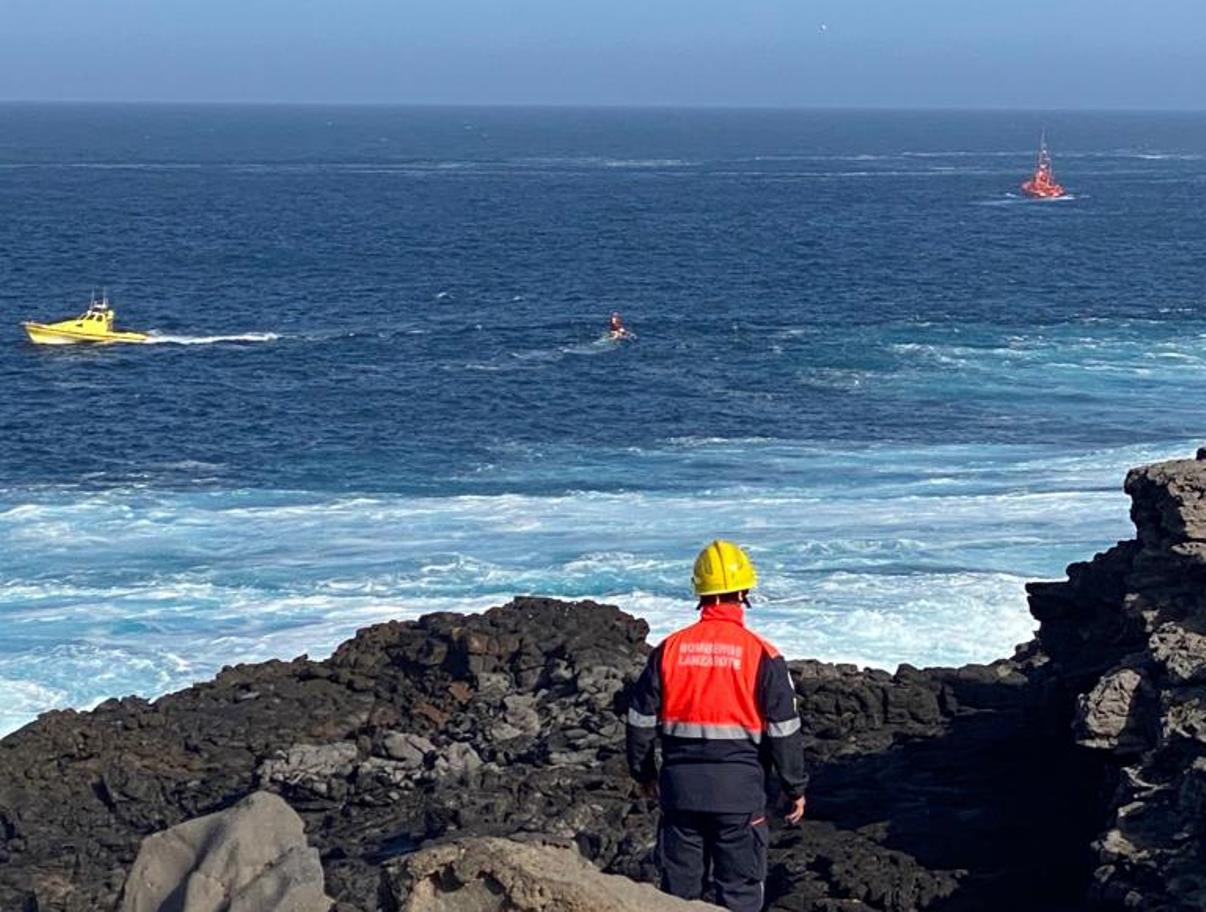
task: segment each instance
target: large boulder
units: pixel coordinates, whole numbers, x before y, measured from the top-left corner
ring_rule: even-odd
[[[603,874],[571,848],[546,842],[522,842],[490,837],[466,839],[427,848],[385,866],[382,876],[382,896],[386,908],[398,912],[693,912],[718,909],[710,904],[675,899],[646,884],[639,884],[622,876]]]
[[[318,851],[307,846],[302,820],[278,795],[257,791],[227,810],[188,821],[145,839],[126,883],[121,906],[122,912],[327,912],[332,902],[324,895],[324,879]]]

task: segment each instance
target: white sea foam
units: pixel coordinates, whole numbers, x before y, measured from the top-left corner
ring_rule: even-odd
[[[938,581],[926,574],[879,575],[838,572],[818,577],[810,595],[786,596],[781,589],[755,595],[747,623],[790,657],[813,657],[893,670],[903,661],[918,665],[955,664],[985,660],[983,631],[992,629],[1000,647],[992,657],[1008,656],[1013,646],[1031,638],[1035,625],[1025,607],[1024,577],[998,573],[952,573]],[[602,597],[649,621],[654,642],[690,620],[693,612],[689,601],[643,592],[615,592]],[[952,625],[951,616],[957,612],[962,622]]]
[[[1112,449],[1070,456],[1044,448],[874,447],[846,451],[765,438],[679,438],[663,447],[624,453],[636,477],[669,459],[768,466],[766,483],[717,485],[703,491],[566,492],[552,497],[517,494],[423,497],[388,494],[334,496],[278,491],[178,492],[132,489],[87,493],[74,489],[0,490],[0,705],[6,707],[0,726],[14,727],[46,707],[88,705],[118,692],[154,695],[208,676],[223,664],[308,653],[318,657],[368,623],[435,610],[476,610],[527,593],[610,601],[649,620],[657,637],[690,615],[689,562],[700,543],[717,535],[736,537],[751,549],[763,576],[752,623],[790,654],[884,666],[982,661],[1006,654],[1031,631],[1022,585],[1026,578],[1059,576],[1064,565],[1127,535],[1126,504],[1117,482],[1126,466],[1186,451],[1190,444]],[[749,477],[719,470],[719,478]]]
[[[565,346],[559,350],[565,354],[574,355],[594,356],[622,350],[625,344],[612,339],[605,334],[591,341]]]
[[[694,167],[701,163],[695,161],[678,158],[619,158],[599,156],[528,156],[510,160],[509,164],[530,167],[613,168],[653,169]]]
[[[66,708],[69,704],[69,694],[22,678],[10,678],[0,672],[0,737],[33,720],[38,714],[53,709]]]
[[[523,370],[554,364],[573,356],[598,356],[623,350],[624,345],[604,334],[594,340],[558,346],[551,348],[530,349],[510,352],[503,359],[487,361],[471,361],[456,365],[446,365],[444,369],[498,372]]]
[[[201,336],[151,333],[145,344],[204,345],[223,343],[255,343],[275,341],[281,337],[276,333],[268,332],[252,332],[237,334]]]

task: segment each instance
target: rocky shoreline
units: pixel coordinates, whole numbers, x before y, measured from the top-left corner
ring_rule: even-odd
[[[482,615],[439,614],[366,628],[320,663],[303,658],[225,669],[213,680],[151,702],[132,697],[109,701],[91,712],[55,711],[0,741],[0,911],[85,912],[116,909],[144,838],[197,817],[230,808],[257,791],[275,792],[302,818],[309,847],[317,850],[327,894],[340,912],[404,909],[399,865],[420,843],[524,834],[571,845],[604,872],[650,882],[656,813],[627,780],[623,755],[625,692],[647,655],[647,625],[612,606],[521,597]],[[1126,478],[1137,537],[1069,569],[1067,581],[1028,586],[1039,634],[1012,657],[988,665],[885,672],[807,661],[791,662],[813,776],[808,819],[801,828],[775,830],[772,845],[767,907],[776,910],[1168,910],[1206,909],[1206,461],[1184,460],[1134,470]]]

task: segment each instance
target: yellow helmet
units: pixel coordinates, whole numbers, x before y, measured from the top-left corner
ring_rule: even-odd
[[[714,595],[753,589],[757,583],[757,576],[754,567],[743,549],[731,541],[715,540],[701,551],[695,561],[692,577],[693,590],[697,596]]]

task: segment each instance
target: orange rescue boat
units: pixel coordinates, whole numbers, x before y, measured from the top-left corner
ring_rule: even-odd
[[[1053,199],[1065,196],[1066,192],[1063,186],[1056,182],[1053,175],[1052,160],[1046,144],[1045,133],[1041,139],[1035,170],[1032,176],[1021,184],[1021,189],[1027,196],[1037,199]]]

